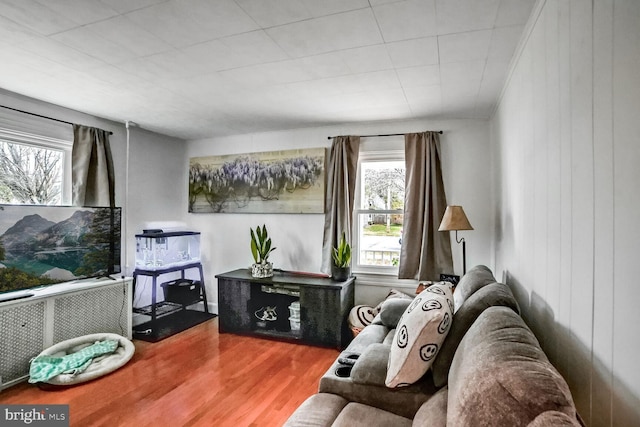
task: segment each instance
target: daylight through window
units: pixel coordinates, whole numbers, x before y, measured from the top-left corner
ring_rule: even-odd
[[[357,229],[356,238],[357,253],[356,262],[360,269],[397,271],[400,253],[403,221],[404,200],[405,166],[404,160],[374,159],[368,159],[365,155],[360,164],[360,172],[358,208],[356,212],[356,225]]]
[[[58,205],[63,203],[64,188],[63,181],[65,177],[65,150],[38,146],[0,139],[0,203],[19,204],[37,204]]]

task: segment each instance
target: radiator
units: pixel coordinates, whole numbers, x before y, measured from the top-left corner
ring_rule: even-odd
[[[28,378],[30,360],[46,348],[58,342],[88,334],[108,332],[131,338],[131,281],[121,279],[92,281],[71,285],[63,284],[32,291],[35,295],[29,298],[5,302],[0,302],[0,390]]]

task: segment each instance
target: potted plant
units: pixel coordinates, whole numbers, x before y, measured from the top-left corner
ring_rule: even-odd
[[[268,262],[268,258],[271,252],[277,248],[271,247],[272,243],[271,238],[268,237],[268,233],[264,223],[261,229],[259,225],[255,231],[250,227],[251,241],[251,251],[255,262],[252,266],[252,276],[258,278],[264,278],[273,276],[273,267],[271,262]]]
[[[346,281],[351,275],[350,263],[351,259],[351,248],[346,239],[346,233],[343,232],[340,240],[338,246],[333,248],[332,257],[333,261],[332,266],[332,279],[338,281]]]

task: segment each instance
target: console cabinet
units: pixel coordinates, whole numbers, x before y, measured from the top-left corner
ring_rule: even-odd
[[[276,272],[272,278],[259,279],[252,277],[249,269],[240,269],[215,276],[218,281],[219,332],[246,334],[300,342],[310,344],[340,348],[346,347],[353,335],[348,327],[347,317],[354,304],[354,289],[355,277],[343,282],[337,282],[327,278]],[[299,317],[294,316],[292,310],[296,310],[299,303]]]

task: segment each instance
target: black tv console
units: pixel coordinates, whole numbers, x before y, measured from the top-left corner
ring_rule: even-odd
[[[220,333],[236,333],[338,348],[344,348],[352,338],[352,334],[348,327],[347,317],[354,304],[354,289],[355,277],[342,282],[324,278],[279,272],[275,272],[273,277],[261,279],[252,277],[249,269],[240,269],[218,275],[218,295],[219,329]],[[299,301],[299,324],[295,325],[289,321],[291,303]],[[271,310],[265,315],[264,308]]]

